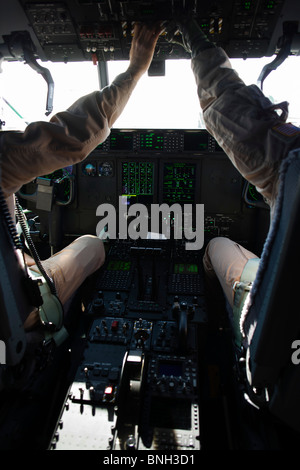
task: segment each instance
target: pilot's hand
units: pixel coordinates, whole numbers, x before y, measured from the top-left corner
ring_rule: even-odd
[[[135,23],[134,30],[134,35],[132,41],[129,58],[130,58],[129,70],[135,79],[138,80],[148,69],[151,63],[153,57],[156,44],[159,36],[164,29],[163,25],[161,23],[157,23],[152,26],[140,23]]]
[[[208,48],[213,48],[214,44],[209,41],[194,18],[183,18],[183,19],[171,21],[166,27],[166,39],[170,42],[176,43],[181,45],[194,57],[201,51]]]
[[[182,46],[188,53],[191,53],[190,45],[185,43],[182,34],[182,24],[180,21],[172,20],[166,24],[166,34],[165,38],[168,42]]]

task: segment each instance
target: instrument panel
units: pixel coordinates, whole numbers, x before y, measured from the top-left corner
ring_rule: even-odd
[[[149,212],[149,232],[151,221],[151,206],[165,204],[171,207],[175,204],[191,206],[194,218],[196,205],[204,205],[204,231],[205,239],[215,236],[227,236],[249,247],[257,239],[258,232],[255,226],[257,216],[254,207],[266,209],[266,205],[260,200],[257,191],[253,197],[255,189],[247,184],[211,135],[205,130],[118,129],[112,129],[108,138],[90,153],[84,161],[68,169],[64,169],[60,179],[53,175],[56,198],[52,202],[61,206],[61,237],[76,237],[86,233],[95,234],[99,218],[96,213],[99,206],[108,204],[116,210],[118,232],[119,214],[126,212],[135,204],[143,204]],[[28,200],[29,208],[48,209],[38,198],[39,192],[36,188],[36,184],[44,184],[44,178],[51,179],[51,175],[47,175],[22,189],[20,196]],[[264,209],[262,218],[268,218],[268,211]],[[41,212],[41,218],[47,221],[46,212]],[[44,198],[45,192],[40,191]]]
[[[238,223],[238,218],[242,216],[242,194],[244,181],[217,143],[206,130],[133,130],[113,129],[108,139],[90,154],[83,163],[77,166],[77,176],[79,183],[78,206],[87,210],[96,209],[99,204],[109,203],[114,205],[118,214],[120,196],[126,197],[128,206],[139,202],[150,209],[151,204],[192,204],[204,204],[207,233],[212,233],[239,235],[234,230],[243,225]]]

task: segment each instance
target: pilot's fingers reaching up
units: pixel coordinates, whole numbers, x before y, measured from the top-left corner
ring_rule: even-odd
[[[135,23],[134,27],[133,36],[130,53],[130,62],[129,69],[133,76],[138,79],[147,71],[152,61],[157,41],[160,35],[164,29],[162,22],[158,22],[151,25],[140,23]]]

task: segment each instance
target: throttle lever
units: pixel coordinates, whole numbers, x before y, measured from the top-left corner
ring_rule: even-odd
[[[193,314],[194,314],[194,310],[189,308],[185,301],[180,304],[176,295],[172,309],[173,315],[177,320],[178,325],[179,341],[179,350],[183,352],[187,349],[188,328],[188,321]]]
[[[142,350],[130,350],[125,353],[123,361],[118,393],[117,395],[115,411],[117,415],[116,432],[114,436],[113,449],[117,446],[116,439],[118,439],[122,450],[130,449],[133,450],[138,439],[138,431],[142,402],[142,395],[144,375],[145,357]]]

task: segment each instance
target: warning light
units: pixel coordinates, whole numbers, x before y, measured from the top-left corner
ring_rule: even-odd
[[[110,396],[108,395],[112,395],[113,391],[113,387],[111,386],[107,386],[105,389],[105,395]]]

